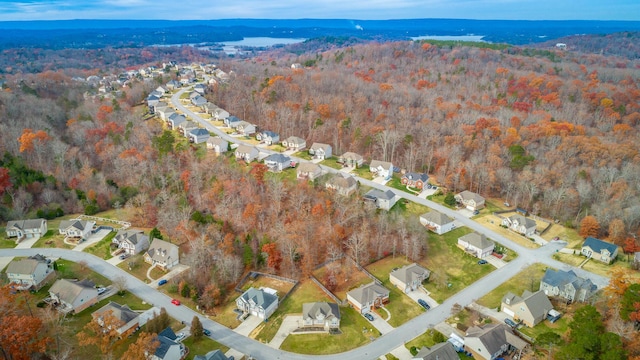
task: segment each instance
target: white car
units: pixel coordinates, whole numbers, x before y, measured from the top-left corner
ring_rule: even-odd
[[[96,289],[99,296],[100,295],[101,295],[107,291],[109,289],[102,287],[100,287]]]
[[[176,334],[176,341],[179,342],[180,342],[186,338],[186,335],[182,332]]]

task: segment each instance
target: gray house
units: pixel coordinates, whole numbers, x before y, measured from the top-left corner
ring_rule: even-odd
[[[31,257],[18,260],[14,260],[10,262],[6,269],[6,274],[9,282],[16,285],[19,290],[25,290],[33,287],[36,291],[43,286],[50,280],[56,276],[52,266],[51,261],[40,255],[36,255]]]
[[[94,226],[96,225],[95,221],[88,221],[76,219],[71,220],[61,220],[59,227],[59,234],[64,235],[67,237],[72,238],[86,239],[90,236]]]
[[[274,294],[264,290],[265,289],[256,289],[251,287],[236,299],[236,307],[244,313],[246,314],[250,314],[259,318],[265,320],[274,313],[278,306],[278,297]]]
[[[314,303],[304,303],[302,310],[302,327],[313,328],[321,327],[326,331],[333,329],[339,329],[341,316],[340,315],[340,311],[338,305],[334,303],[320,302],[316,302]]]
[[[458,239],[457,246],[465,251],[470,254],[476,257],[481,259],[488,256],[492,254],[494,249],[495,245],[492,241],[488,240],[484,234],[474,232],[463,236]]]
[[[495,323],[482,326],[473,326],[467,330],[464,340],[464,349],[472,353],[474,359],[494,360],[504,353],[513,350],[520,350],[527,346],[527,343],[514,334],[512,329],[504,324]]]
[[[451,342],[444,342],[433,345],[431,348],[425,347],[421,348],[419,352],[414,356],[413,356],[412,360],[459,360],[458,354],[455,349]]]
[[[372,189],[364,195],[365,201],[370,201],[374,203],[377,208],[388,211],[395,205],[396,201],[396,195],[390,190],[383,191],[378,189]]]
[[[322,174],[322,169],[319,165],[309,162],[305,162],[300,164],[297,168],[297,180],[305,180],[312,181],[321,176]]]
[[[441,235],[455,228],[455,224],[453,219],[446,215],[435,210],[433,210],[420,216],[420,223],[428,229],[433,232]]]
[[[325,184],[326,188],[336,191],[340,195],[344,196],[348,196],[356,191],[357,187],[357,182],[353,176],[338,172],[331,177]]]
[[[352,290],[347,293],[347,300],[353,307],[357,311],[362,314],[367,313],[376,308],[380,307],[389,302],[389,297],[390,291],[384,287],[374,282],[366,284]]]
[[[227,357],[222,351],[218,349],[218,350],[209,351],[206,355],[196,355],[193,360],[227,360],[231,359]]]
[[[180,124],[181,124],[187,121],[187,120],[184,116],[177,113],[174,113],[168,117],[167,124],[172,130],[176,130]]]
[[[237,124],[241,121],[238,117],[231,115],[232,116],[228,116],[222,120],[227,127],[234,128],[235,128]]]
[[[511,230],[525,236],[529,237],[535,234],[537,224],[534,220],[518,214],[502,219],[502,225],[507,227]]]
[[[44,219],[31,219],[27,220],[16,220],[7,222],[6,230],[5,228],[7,238],[17,237],[19,240],[23,238],[30,238],[43,236],[47,231],[47,221]]]
[[[196,144],[204,142],[210,137],[209,131],[203,128],[198,128],[190,131],[188,135],[189,139],[189,141]]]
[[[256,130],[256,126],[246,121],[239,121],[235,126],[236,131],[241,134],[247,136],[254,134],[255,134]]]
[[[165,271],[169,270],[179,264],[179,250],[178,246],[163,240],[157,239],[153,239],[148,251],[143,255],[144,261]]]
[[[178,125],[178,130],[183,136],[188,138],[189,137],[189,133],[190,131],[198,128],[198,124],[196,122],[189,120],[188,120]]]
[[[430,275],[430,271],[415,263],[407,265],[395,270],[390,273],[390,282],[405,293],[417,290],[421,286],[422,282],[429,278]]]
[[[372,160],[370,164],[370,172],[374,174],[377,177],[382,177],[386,179],[390,179],[393,173],[393,167],[392,163],[384,161],[376,160]]]
[[[219,137],[211,137],[206,140],[206,144],[207,148],[212,150],[217,154],[223,153],[227,151],[229,143],[225,140]]]
[[[332,149],[331,145],[320,143],[314,143],[309,149],[309,154],[313,156],[314,159],[319,159],[324,160],[330,158],[332,155]]]
[[[279,153],[275,153],[268,156],[264,159],[264,164],[268,167],[270,172],[279,172],[291,167],[291,158],[285,155]]]
[[[250,162],[258,158],[259,153],[258,149],[252,146],[244,145],[240,145],[236,148],[235,155],[236,159],[238,160],[242,160],[246,162]]]
[[[355,167],[355,168],[359,167],[363,165],[364,160],[363,156],[360,155],[356,153],[350,152],[346,152],[339,157],[338,162],[343,164],[346,166]]]
[[[265,131],[258,132],[256,135],[256,140],[263,142],[267,145],[271,145],[279,143],[280,139],[278,134],[272,131],[265,130]]]
[[[300,151],[306,148],[306,142],[304,139],[294,136],[290,136],[282,142],[282,146],[290,150]]]
[[[58,279],[49,290],[50,296],[54,302],[58,304],[58,311],[65,313],[73,312],[78,313],[94,304],[98,302],[98,294],[94,284],[90,281],[86,280],[80,281],[76,281],[64,279]]]
[[[545,292],[540,290],[533,293],[529,291],[525,290],[521,297],[510,292],[505,295],[502,300],[501,307],[501,311],[514,318],[514,320],[519,320],[528,327],[533,327],[544,320],[549,312],[554,309]]]
[[[597,286],[589,279],[585,279],[580,277],[572,270],[567,271],[547,269],[540,283],[540,289],[548,296],[556,296],[571,302],[584,302],[592,296],[597,290]]]
[[[143,231],[138,229],[130,229],[126,230],[120,230],[112,240],[112,244],[114,244],[125,253],[129,255],[134,255],[139,253],[149,248],[149,237],[145,235]]]
[[[470,192],[472,191],[465,190],[460,193],[455,195],[455,200],[464,206],[468,209],[472,211],[479,210],[485,207],[485,199],[477,193]]]

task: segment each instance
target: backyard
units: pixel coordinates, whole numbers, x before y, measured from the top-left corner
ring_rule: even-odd
[[[491,230],[524,247],[528,248],[535,249],[539,247],[536,243],[521,235],[500,226],[502,219],[492,213],[486,213],[485,215],[481,215],[474,218],[475,221],[481,224],[485,227]],[[515,214],[515,212],[511,213],[501,214],[501,216],[506,217]]]
[[[610,277],[613,270],[618,267],[629,269],[629,264],[626,260],[626,255],[619,255],[617,260],[610,265],[591,259],[582,266],[583,269],[596,274],[607,277]],[[557,253],[553,255],[554,259],[573,266],[577,266],[586,260],[586,257],[581,255],[576,255],[561,253]],[[640,272],[632,271],[628,274],[636,280],[640,281]]]
[[[261,275],[254,279],[249,278],[243,285],[242,288],[245,291],[252,287],[258,289],[265,287],[266,288],[270,288],[276,290],[278,297],[282,297],[292,289],[294,285],[293,283]]]
[[[345,300],[347,292],[364,284],[368,284],[374,281],[364,273],[359,270],[352,262],[343,258],[344,259],[337,260],[322,267],[313,272],[313,274],[325,287],[329,288],[338,299]],[[328,285],[326,280],[330,277],[332,272],[335,279],[335,286],[332,290]]]

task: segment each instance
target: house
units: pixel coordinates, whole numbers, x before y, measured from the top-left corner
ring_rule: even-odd
[[[428,279],[430,275],[430,271],[415,263],[407,265],[391,272],[389,276],[391,283],[401,290],[406,293],[417,290],[421,286],[424,281]]]
[[[256,140],[262,142],[267,145],[271,145],[279,143],[280,139],[278,134],[274,132],[266,130],[264,131],[258,132],[256,135]]]
[[[203,95],[206,93],[207,89],[205,85],[203,84],[196,84],[195,86],[194,84],[193,90],[201,95]]]
[[[18,241],[24,238],[29,238],[40,237],[47,233],[47,221],[44,219],[30,219],[28,220],[16,220],[7,222],[6,230],[6,234],[7,238],[12,238],[16,236]]]
[[[59,279],[53,284],[49,290],[49,293],[52,300],[59,305],[58,310],[65,313],[75,312],[76,314],[98,302],[98,294],[94,284],[90,281],[86,280],[80,281],[76,281],[65,279]]]
[[[306,142],[305,140],[295,136],[290,136],[282,142],[282,146],[290,150],[298,151],[302,150],[307,147],[306,146]]]
[[[149,248],[149,237],[145,235],[143,231],[138,229],[130,229],[126,230],[120,230],[115,236],[112,240],[112,244],[116,244],[118,248],[123,250],[125,254],[134,255],[139,253]]]
[[[24,290],[32,288],[38,290],[56,276],[51,261],[40,255],[36,255],[30,257],[11,261],[8,265],[5,272],[10,283],[15,284],[18,290]]]
[[[158,267],[165,271],[170,269],[179,264],[179,247],[164,240],[157,239],[153,239],[148,251],[144,255],[144,261],[150,264]]]
[[[214,113],[218,108],[218,106],[210,102],[208,102],[201,106],[201,108],[205,113],[213,115]]]
[[[264,163],[269,169],[269,171],[275,172],[279,172],[291,167],[291,158],[285,155],[279,153],[275,153],[268,156],[264,159]]]
[[[394,193],[390,190],[383,191],[378,189],[372,189],[364,195],[364,199],[368,201],[372,201],[376,206],[377,208],[388,211],[395,205],[396,201],[396,197]]]
[[[230,115],[228,111],[224,110],[225,109],[217,108],[212,114],[212,115],[215,119],[219,121],[223,121],[227,119]]]
[[[474,232],[463,236],[458,239],[457,246],[465,251],[470,254],[478,258],[484,258],[492,254],[495,246],[495,244],[491,241],[486,238],[485,235]]]
[[[513,330],[505,324],[493,323],[482,326],[474,326],[468,329],[465,335],[464,342],[464,349],[472,354],[474,359],[495,360],[501,355],[512,350],[523,350],[527,343],[514,334]]]
[[[429,178],[427,174],[423,173],[416,173],[410,172],[404,174],[401,179],[401,184],[417,189],[422,190],[427,182]]]
[[[175,113],[175,110],[169,107],[165,107],[165,108],[158,109],[156,113],[160,118],[161,120],[166,121],[168,120],[168,117]]]
[[[332,149],[331,145],[320,143],[314,143],[310,148],[309,150],[309,154],[313,156],[314,159],[319,159],[324,160],[330,158],[332,155]]]
[[[468,209],[472,211],[479,210],[485,207],[485,199],[481,196],[475,193],[466,190],[455,195],[455,200],[464,206]]]
[[[334,190],[340,195],[344,196],[348,196],[356,191],[357,187],[357,182],[353,176],[340,172],[335,174],[326,182],[325,187],[328,189]]]
[[[526,325],[526,326],[533,327],[544,320],[549,312],[549,311],[553,310],[553,306],[544,291],[540,290],[532,293],[532,292],[525,290],[521,296],[518,296],[510,292],[509,292],[503,297],[501,305],[501,311]]]
[[[174,113],[168,117],[167,124],[172,130],[176,130],[180,124],[181,124],[187,121],[187,120],[184,116],[177,113]]]
[[[459,360],[458,354],[455,349],[451,342],[444,342],[433,345],[431,348],[426,347],[422,347],[418,353],[412,357],[412,360]]]
[[[227,127],[234,128],[241,120],[235,116],[231,115],[232,116],[228,116],[222,120]]]
[[[522,215],[516,214],[502,220],[502,225],[507,227],[511,230],[527,237],[530,237],[535,234],[536,229],[537,225],[535,221]]]
[[[278,298],[274,292],[264,289],[256,289],[251,287],[236,299],[236,307],[244,313],[246,314],[250,314],[266,321],[275,311],[278,306]]]
[[[420,215],[420,223],[428,229],[433,232],[437,234],[441,235],[454,229],[455,227],[454,219],[446,215],[435,210],[430,211],[430,212]]]
[[[347,293],[347,301],[361,314],[370,312],[372,309],[380,307],[389,302],[389,290],[374,282],[362,286],[352,290]]]
[[[109,302],[109,303],[92,313],[92,317],[97,321],[100,326],[104,326],[103,318],[109,314],[115,318],[120,326],[118,327],[117,332],[121,335],[133,330],[139,326],[139,314],[131,309],[126,305],[121,305],[112,301]]]
[[[377,177],[382,177],[386,179],[390,179],[393,173],[393,167],[392,163],[383,161],[376,160],[372,160],[370,164],[370,172],[374,174]]]
[[[209,131],[203,128],[198,128],[191,130],[188,135],[189,139],[190,142],[196,144],[202,143],[206,141],[210,136],[210,135]]]
[[[615,260],[617,256],[618,252],[618,246],[614,244],[598,239],[591,237],[587,237],[582,246],[581,251],[582,255],[600,261],[604,263],[609,264]]]
[[[208,150],[209,149],[213,150],[216,154],[220,154],[226,152],[228,149],[229,143],[225,140],[219,137],[209,137],[206,141],[206,145]]]
[[[170,90],[174,90],[180,87],[181,87],[181,85],[178,81],[172,80],[170,80],[170,81],[166,83],[165,87]]]
[[[78,238],[86,240],[91,234],[92,230],[95,225],[95,221],[88,221],[75,219],[73,220],[61,220],[59,227],[59,234],[64,235],[69,238]]]
[[[160,101],[160,97],[156,94],[151,93],[146,99],[148,107],[151,109]]]
[[[155,353],[150,357],[150,360],[179,360],[183,357],[186,350],[183,345],[177,341],[177,336],[169,326],[157,335],[157,340],[159,341],[159,345],[156,349]]]
[[[246,162],[250,162],[256,159],[257,159],[259,153],[258,149],[252,146],[244,145],[239,145],[236,149],[235,154],[236,160],[243,160]]]
[[[209,351],[206,355],[196,355],[193,360],[227,360],[231,359],[227,357],[222,351],[218,349],[218,350]]]
[[[190,131],[198,128],[198,124],[195,122],[188,120],[178,125],[178,130],[182,136],[189,138],[189,133]]]
[[[326,331],[333,329],[339,329],[340,325],[340,312],[338,304],[323,302],[315,302],[313,303],[304,303],[302,309],[302,322],[301,327],[306,328],[316,328],[321,327]]]
[[[559,270],[547,269],[540,283],[540,290],[544,292],[547,296],[554,296],[562,298],[569,302],[584,302],[592,296],[597,290],[597,286],[589,279],[585,279],[577,276],[573,270],[565,271]]]
[[[312,163],[308,162],[304,162],[299,165],[297,169],[297,180],[305,180],[312,181],[321,176],[322,174],[322,169],[319,165]]]
[[[291,65],[291,69],[301,69],[303,68],[302,64],[298,63],[294,63],[292,64]]]
[[[243,135],[248,136],[252,135],[256,133],[256,126],[246,121],[239,121],[235,126],[235,128],[238,132],[239,133]]]
[[[363,165],[364,158],[360,155],[352,152],[346,152],[339,157],[338,162],[343,164],[346,166],[353,167],[357,168]]]

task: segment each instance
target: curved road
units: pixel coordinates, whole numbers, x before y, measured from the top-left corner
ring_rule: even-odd
[[[397,195],[441,212],[459,221],[468,227],[516,251],[519,256],[501,268],[494,271],[477,281],[437,306],[368,344],[344,353],[329,355],[306,355],[291,353],[276,349],[236,333],[228,328],[202,316],[188,307],[172,305],[170,297],[150,287],[132,275],[88,253],[59,249],[40,248],[26,249],[0,249],[0,257],[27,256],[41,254],[51,257],[59,257],[75,262],[86,261],[91,269],[112,280],[118,277],[126,277],[128,290],[146,302],[158,307],[165,307],[170,316],[182,321],[190,322],[194,316],[199,316],[204,327],[212,331],[212,338],[228,347],[261,359],[310,359],[337,360],[341,359],[368,360],[380,357],[418,336],[428,329],[445,320],[451,315],[451,309],[454,304],[465,306],[488,293],[528,266],[539,262],[555,268],[566,270],[572,269],[581,275],[590,277],[600,288],[608,283],[607,278],[578,269],[554,260],[549,257],[565,245],[560,242],[554,242],[535,250],[525,248],[467,218],[452,210],[441,205],[383,185],[359,178],[360,182],[368,186],[386,190],[390,189]],[[171,97],[174,106],[212,132],[217,134],[226,140],[237,143],[242,142],[226,134],[183,106],[178,97],[188,89],[183,89]],[[322,166],[324,170],[335,173],[339,170]],[[259,149],[264,152],[269,150]]]

